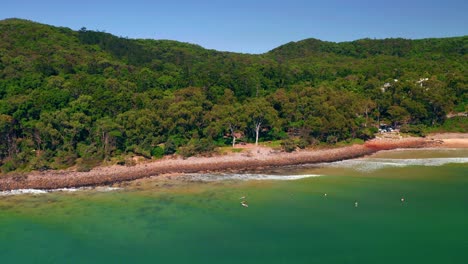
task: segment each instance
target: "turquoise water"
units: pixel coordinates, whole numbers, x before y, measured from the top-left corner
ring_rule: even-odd
[[[467,151],[406,152],[390,152],[356,162],[327,165],[294,167],[256,173],[281,175],[318,174],[323,176],[290,181],[264,180],[245,181],[233,180],[206,182],[194,176],[195,181],[175,181],[146,180],[115,191],[106,192],[87,190],[70,193],[0,196],[0,263],[468,263],[468,164],[463,161],[468,155]],[[447,164],[438,165],[431,162],[440,158],[451,158]],[[246,209],[240,205],[240,196],[246,196],[249,205]],[[409,157],[420,159],[416,164],[407,161]],[[367,165],[373,162],[386,166]]]

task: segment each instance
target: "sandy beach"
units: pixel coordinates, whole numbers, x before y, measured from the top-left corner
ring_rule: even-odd
[[[432,134],[424,138],[412,137],[382,137],[373,139],[363,144],[359,144],[343,147],[322,149],[306,149],[288,153],[261,146],[257,147],[252,145],[238,146],[238,148],[244,148],[242,152],[208,157],[192,157],[185,159],[173,156],[157,160],[149,160],[130,167],[118,165],[97,167],[88,172],[78,172],[72,169],[55,171],[31,172],[27,174],[0,175],[0,191],[19,189],[50,189],[105,185],[165,174],[208,172],[217,171],[242,171],[273,167],[335,161],[360,157],[372,154],[381,150],[387,150],[401,148],[441,147],[446,148],[468,148],[468,134],[454,133]]]

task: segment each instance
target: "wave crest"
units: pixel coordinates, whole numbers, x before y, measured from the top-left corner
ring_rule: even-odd
[[[313,177],[318,177],[323,175],[316,174],[296,175],[280,175],[258,174],[191,174],[187,176],[189,176],[191,180],[196,181],[205,181],[209,182],[212,181],[235,180],[241,181],[256,180],[296,180]]]
[[[2,191],[0,192],[0,196],[24,195],[30,194],[33,195],[45,194],[57,192],[73,192],[87,190],[92,190],[100,192],[105,192],[123,189],[122,188],[115,187],[99,186],[97,187],[92,187],[70,188],[63,188],[47,190],[37,189],[21,189],[6,191]]]
[[[468,163],[468,158],[462,157],[457,158],[441,158],[419,159],[399,159],[377,158],[370,158],[347,160],[330,163],[322,163],[321,166],[326,167],[338,167],[351,168],[356,170],[365,172],[369,172],[385,168],[394,167],[421,166],[440,166],[452,163]]]

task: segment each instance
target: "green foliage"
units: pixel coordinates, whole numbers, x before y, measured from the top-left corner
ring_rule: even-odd
[[[375,127],[367,127],[360,130],[359,129],[359,133],[357,137],[364,140],[367,140],[375,137],[375,135],[378,131],[379,130]]]
[[[239,153],[243,151],[243,149],[239,148],[231,148],[231,152],[235,153]]]
[[[249,123],[249,128],[254,131],[255,135],[255,143],[258,144],[258,140],[259,136],[262,131],[262,128],[266,127],[270,128],[274,127],[278,125],[278,113],[266,99],[262,97],[256,97],[246,101],[243,107],[240,111],[244,111],[248,117]]]
[[[50,151],[46,151],[44,152],[38,151],[40,152],[37,152],[35,157],[31,158],[30,163],[30,165],[31,169],[36,170],[42,171],[46,170],[51,169],[51,157],[52,159],[54,153]]]
[[[143,156],[143,157],[148,159],[152,157],[153,149],[149,150],[143,147],[137,145],[133,145],[131,146],[126,148],[126,152],[131,153],[138,155]]]
[[[348,139],[344,141],[340,141],[335,144],[335,146],[339,147],[350,146],[356,144],[362,144],[365,142],[361,139],[355,138],[357,139]]]
[[[309,142],[306,140],[302,138],[300,139],[299,139],[297,143],[297,147],[301,148],[299,149],[305,149],[308,145],[309,147]]]
[[[281,147],[283,151],[287,152],[291,152],[295,151],[297,147],[296,142],[292,139],[286,139],[281,142]]]
[[[193,156],[199,154],[209,154],[213,152],[216,146],[215,146],[211,140],[205,138],[203,139],[195,139],[191,140],[188,144],[184,146],[179,148],[179,154],[183,156],[185,158]]]
[[[87,172],[89,171],[100,164],[100,160],[95,158],[82,158],[77,161],[77,171],[80,172]]]
[[[333,135],[329,135],[326,139],[326,142],[329,144],[336,144],[338,142],[338,138],[337,137]]]
[[[425,128],[427,128],[423,125],[419,124],[420,125],[405,125],[401,126],[400,131],[400,132],[420,136],[425,136]]]
[[[151,150],[151,156],[156,157],[154,158],[159,158],[163,157],[165,153],[165,149],[161,148],[163,147],[157,146],[155,147]]]
[[[9,160],[5,162],[4,162],[2,166],[1,165],[1,169],[2,173],[6,173],[11,172],[17,169],[17,166],[13,160]]]
[[[80,158],[89,158],[96,157],[98,152],[97,147],[93,144],[87,144],[83,142],[81,142],[77,144],[76,151]]]
[[[464,133],[468,133],[468,117],[464,116],[459,116],[461,117],[454,117],[446,120],[443,124],[433,127],[429,127],[425,129],[426,133],[445,132],[453,132]]]
[[[54,163],[57,169],[58,168],[65,168],[74,165],[77,158],[77,154],[75,152],[65,151],[58,151],[55,157],[55,159]]]
[[[176,153],[177,149],[177,147],[181,145],[181,141],[179,138],[175,137],[169,137],[165,144],[164,145],[164,154],[166,155],[170,155]]]
[[[70,29],[54,27],[19,19],[0,20],[0,164],[3,172],[34,169],[40,170],[63,168],[76,165],[79,170],[88,170],[105,160],[137,154],[147,158],[178,153],[188,156],[211,152],[216,147],[238,142],[273,141],[283,140],[282,148],[287,152],[324,142],[333,143],[372,138],[380,123],[402,125],[402,130],[419,135],[432,131],[467,131],[465,117],[446,119],[449,112],[465,112],[468,104],[467,65],[466,49],[468,37],[417,40],[395,39],[374,40],[366,39],[351,42],[335,43],[311,39],[289,43],[262,55],[240,54],[208,50],[196,45],[164,40],[136,40],[117,37],[107,33],[82,29],[76,32]]]

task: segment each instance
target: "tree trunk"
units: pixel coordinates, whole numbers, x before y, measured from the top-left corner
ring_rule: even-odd
[[[232,142],[232,147],[235,147],[235,143],[236,139],[235,134],[235,130],[233,126],[231,124],[229,128],[230,129],[231,135],[233,139]]]
[[[261,126],[261,123],[257,123],[255,128],[256,138],[255,145],[258,146],[259,131]]]
[[[366,118],[365,127],[367,127],[368,121],[368,111],[369,111],[367,107],[366,106],[365,112]]]
[[[104,158],[107,158],[107,149],[108,141],[108,137],[107,132],[106,134],[103,130],[102,135],[103,150]]]
[[[7,134],[7,139],[8,153],[8,157],[10,157],[10,158],[14,156],[14,152],[13,141],[14,143],[13,137],[9,134]]]

